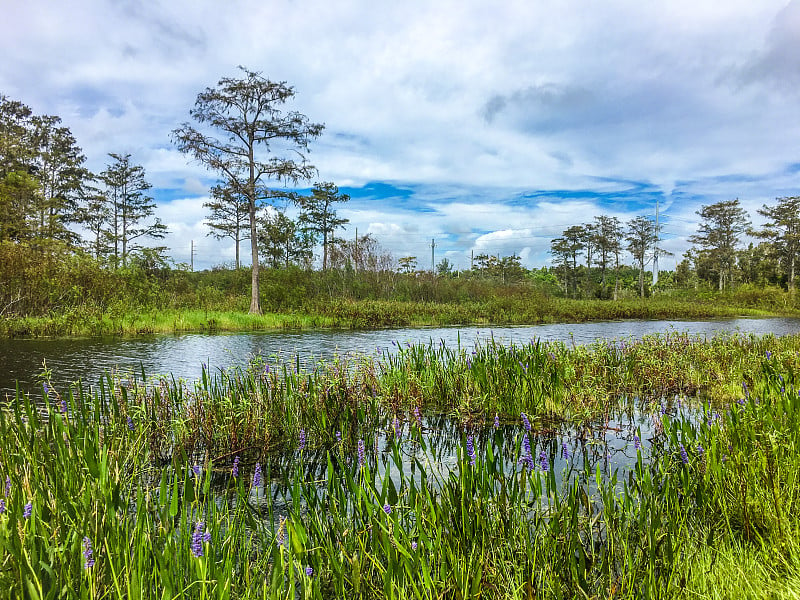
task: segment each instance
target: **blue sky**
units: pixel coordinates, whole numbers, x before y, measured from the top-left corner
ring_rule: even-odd
[[[263,0],[141,2],[77,0],[67,3],[35,0],[7,7],[0,28],[0,93],[27,103],[38,114],[58,114],[77,137],[93,170],[103,170],[108,152],[127,152],[146,168],[160,216],[172,231],[166,240],[176,261],[188,261],[191,240],[195,240],[197,269],[233,261],[233,245],[208,238],[202,205],[216,177],[175,150],[168,133],[186,119],[197,93],[243,66],[296,87],[294,107],[327,127],[310,149],[321,181],[333,181],[353,199],[338,212],[351,221],[343,235],[371,233],[396,257],[416,255],[421,266],[429,266],[431,238],[436,238],[437,261],[445,256],[458,266],[468,268],[470,252],[521,256],[528,267],[548,264],[550,241],[568,227],[607,213],[626,221],[639,214],[652,214],[658,200],[668,249],[677,255],[660,266],[669,269],[686,249],[702,205],[738,197],[757,223],[756,209],[800,190],[800,0],[677,0],[661,1],[509,0],[502,3],[454,0],[396,2]]]

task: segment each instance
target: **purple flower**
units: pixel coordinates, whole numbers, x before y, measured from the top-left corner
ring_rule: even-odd
[[[683,464],[688,464],[689,460],[687,452],[683,444],[681,442],[680,447],[680,453]]]
[[[62,412],[65,416],[67,413],[67,403],[66,401],[63,397],[60,402],[61,413]]]
[[[471,358],[467,358],[466,363],[467,368],[471,370],[472,368],[472,363],[470,359]]]
[[[358,455],[358,462],[359,466],[363,466],[365,463],[365,444],[362,438],[358,442],[358,449],[357,447]]]
[[[313,574],[313,569],[310,565],[305,568],[305,572],[308,577],[311,577]]]
[[[636,450],[641,450],[642,446],[639,436],[636,434],[634,434],[634,446]]]
[[[539,457],[539,461],[540,467],[542,471],[547,472],[549,468],[549,463],[548,459],[547,454],[545,450],[541,450]]]
[[[419,406],[415,406],[413,410],[414,417],[418,424],[421,422],[421,416]]]
[[[0,500],[0,514],[1,514],[5,513],[6,509],[6,507],[5,500],[1,499]]]
[[[88,569],[94,566],[95,562],[93,555],[93,551],[91,541],[88,537],[83,537],[83,549],[84,547],[83,555],[85,559],[84,568]]]
[[[255,466],[255,470],[254,470],[252,486],[256,488],[260,486],[262,482],[262,472],[260,463],[257,462]]]
[[[43,382],[43,386],[44,392],[46,396],[49,396],[49,386],[47,382]]]
[[[562,450],[561,454],[564,459],[569,460],[570,456],[570,453],[567,445],[565,441],[563,442],[562,443]]]
[[[411,549],[415,551],[417,549],[418,545],[416,541],[413,541],[411,544]]]
[[[701,459],[703,458],[705,452],[704,448],[700,445],[698,444],[697,448],[697,452]]]
[[[392,508],[387,502],[383,507],[384,512],[388,515],[391,514],[392,510]]]
[[[238,477],[239,471],[239,466],[240,458],[237,454],[234,459],[232,469],[232,476],[234,477]]]
[[[7,475],[6,479],[5,492],[5,496],[9,496],[11,489],[11,483],[10,476]]]
[[[203,521],[198,521],[195,526],[192,536],[191,546],[191,550],[195,557],[201,557],[204,555],[203,546],[205,535],[204,533],[205,525]]]
[[[32,501],[29,501],[28,503],[24,505],[23,517],[27,519],[31,517],[32,513]]]
[[[534,462],[532,457],[532,453],[529,439],[527,433],[523,435],[522,446],[522,455],[518,461],[529,468],[527,469],[531,472],[534,468]]]
[[[531,432],[531,424],[526,414],[527,413],[522,412],[521,415],[524,427],[525,428],[527,432]]]
[[[265,364],[264,370],[264,374],[266,375],[270,373],[270,369],[269,364]]]
[[[131,417],[129,415],[127,418],[127,425],[129,430],[132,431],[135,429],[135,426],[133,421]]]
[[[498,414],[496,413],[494,420],[494,428],[499,428],[500,424],[500,422]]]
[[[768,361],[771,357],[771,353],[768,349],[765,353],[765,356]]]
[[[306,443],[306,434],[305,430],[301,428],[299,432],[298,441],[298,447],[301,451],[305,449]]]
[[[342,440],[342,436],[341,431],[337,431],[335,435],[337,443],[341,443]]]
[[[279,529],[278,533],[276,537],[276,541],[277,545],[281,547],[284,545],[285,539],[284,532],[282,524]]]
[[[466,449],[468,457],[469,457],[470,465],[474,466],[476,462],[476,455],[473,440],[473,435],[468,435],[466,442]]]
[[[395,416],[393,420],[393,426],[396,438],[400,436],[402,432],[402,428],[401,424],[396,415]]]
[[[196,464],[192,466],[192,468],[193,474],[197,477],[199,477],[201,473],[201,470],[199,465]]]

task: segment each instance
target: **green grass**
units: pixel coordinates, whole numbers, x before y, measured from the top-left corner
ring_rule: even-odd
[[[0,597],[61,598],[529,598],[740,598],[794,597],[800,577],[800,398],[795,374],[800,337],[732,337],[704,342],[675,335],[657,336],[624,347],[599,344],[583,349],[535,344],[509,348],[490,343],[469,354],[433,346],[411,347],[381,361],[324,364],[310,374],[256,363],[246,370],[204,375],[195,385],[163,378],[145,384],[107,377],[96,389],[47,390],[45,405],[21,395],[0,410],[0,484],[8,475],[9,491],[0,490]],[[590,431],[618,413],[642,411],[654,422],[654,435],[635,450],[629,471],[603,473],[589,445],[569,439],[574,458],[563,473],[553,471],[568,418]],[[664,380],[718,392],[709,405],[685,399],[679,411],[670,394],[661,413]],[[457,459],[445,469],[423,456],[447,456],[453,451]],[[536,429],[526,433],[518,414],[527,411]],[[641,397],[612,392],[619,385],[636,387]],[[90,539],[94,564],[86,567],[84,538]],[[525,467],[525,438],[530,442],[533,470]],[[267,484],[252,486],[256,462]],[[467,436],[474,436],[474,465],[469,454]],[[501,428],[492,427],[495,412],[501,413]],[[682,378],[694,361],[703,367]],[[365,463],[358,461],[359,442],[363,442]],[[418,422],[414,408],[429,416]]]

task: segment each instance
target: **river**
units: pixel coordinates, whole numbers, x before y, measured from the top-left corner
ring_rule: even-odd
[[[738,318],[723,320],[693,321],[621,321],[506,327],[466,327],[320,331],[161,335],[129,338],[45,339],[24,339],[0,340],[0,394],[13,393],[18,382],[23,391],[34,391],[38,387],[37,378],[45,364],[52,373],[52,382],[57,389],[77,380],[95,384],[105,371],[116,369],[139,373],[143,369],[146,375],[171,374],[177,378],[193,379],[199,376],[203,363],[214,369],[246,364],[253,356],[261,355],[271,362],[300,361],[301,368],[340,355],[374,354],[379,351],[391,351],[399,345],[434,342],[469,348],[477,341],[491,337],[507,343],[525,343],[534,338],[571,344],[589,344],[598,339],[628,339],[672,331],[707,337],[727,333],[787,335],[800,332],[800,318]]]

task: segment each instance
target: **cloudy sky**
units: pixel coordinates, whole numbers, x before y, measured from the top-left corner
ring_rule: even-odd
[[[470,252],[521,256],[528,267],[548,264],[550,241],[568,227],[607,213],[626,221],[639,214],[653,214],[658,201],[668,250],[683,253],[702,205],[738,197],[757,222],[756,209],[778,197],[800,193],[800,0],[624,0],[384,1],[346,0],[165,1],[31,0],[6,6],[0,28],[0,93],[29,105],[38,114],[58,114],[74,133],[93,170],[103,170],[109,152],[128,153],[146,169],[160,216],[172,231],[166,241],[175,260],[188,262],[191,239],[197,244],[196,269],[233,261],[233,245],[208,238],[202,205],[216,177],[175,150],[168,133],[188,118],[197,93],[244,65],[270,79],[289,82],[297,92],[291,107],[326,125],[324,134],[310,148],[320,181],[332,181],[353,197],[338,213],[351,221],[343,235],[371,233],[396,256],[417,255],[421,266],[429,267],[431,238],[436,240],[436,261],[446,256],[459,267],[468,267]]]

